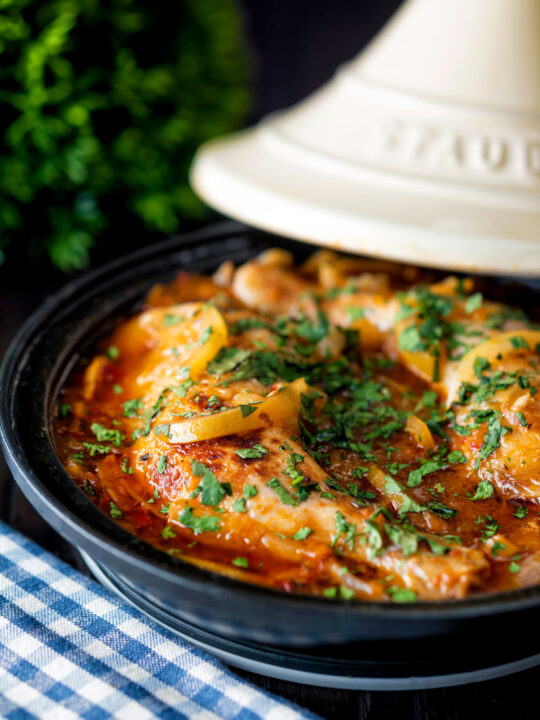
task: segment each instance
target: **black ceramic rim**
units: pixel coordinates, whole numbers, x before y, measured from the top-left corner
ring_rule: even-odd
[[[142,566],[154,578],[208,594],[217,593],[231,603],[248,596],[252,602],[262,601],[279,615],[280,608],[322,612],[330,619],[338,615],[354,624],[355,618],[385,620],[446,620],[494,615],[533,607],[540,604],[540,586],[496,593],[474,595],[466,599],[398,605],[366,601],[359,602],[331,601],[314,596],[291,594],[246,583],[204,570],[160,551],[122,529],[96,507],[75,484],[56,458],[49,434],[48,414],[57,389],[74,363],[74,348],[97,338],[96,326],[121,315],[118,308],[128,311],[154,282],[181,269],[209,271],[226,258],[241,261],[267,246],[285,246],[302,255],[309,249],[305,244],[250,230],[238,224],[227,222],[149,246],[69,282],[34,312],[14,338],[0,367],[0,444],[16,480],[40,513],[55,516],[60,524],[70,530],[68,535],[84,538],[90,546],[107,546],[107,553],[120,557],[131,567]],[[84,301],[89,308],[81,322],[80,332],[73,337],[66,337],[65,346],[49,376],[42,378],[44,368],[35,368],[38,391],[32,395],[21,383],[21,376],[30,354],[44,344],[47,330],[69,312],[70,303]],[[22,403],[25,411],[42,430],[29,439],[14,430],[14,419]],[[115,278],[116,295],[110,302],[93,309],[92,302],[111,278]],[[122,295],[122,286],[140,275],[138,287]]]

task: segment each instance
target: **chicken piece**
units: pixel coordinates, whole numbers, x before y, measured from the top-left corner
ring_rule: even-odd
[[[106,513],[141,537],[200,566],[253,582],[296,592],[400,601],[460,598],[481,590],[507,588],[537,582],[540,529],[534,505],[540,497],[540,422],[537,338],[521,315],[472,293],[472,283],[449,278],[433,285],[408,287],[406,283],[419,277],[416,270],[346,259],[325,250],[297,269],[286,251],[270,251],[234,271],[229,264],[212,279],[184,274],[169,286],[158,286],[150,293],[145,309],[119,325],[106,343],[116,349],[112,359],[101,353],[70,383],[54,437],[65,467]]]

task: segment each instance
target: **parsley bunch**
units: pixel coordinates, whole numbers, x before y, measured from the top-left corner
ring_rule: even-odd
[[[113,238],[132,237],[145,228],[161,233],[175,232],[182,218],[202,217],[203,207],[188,187],[187,172],[195,149],[206,139],[235,129],[244,118],[247,102],[245,53],[242,47],[239,16],[234,0],[158,0],[150,3],[134,0],[4,0],[0,13],[1,101],[0,125],[2,168],[0,179],[0,261],[8,245],[22,244],[34,257],[47,253],[54,264],[66,271],[86,266],[89,260],[89,250],[97,236]]]

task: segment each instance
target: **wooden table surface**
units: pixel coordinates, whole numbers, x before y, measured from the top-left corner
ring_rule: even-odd
[[[540,667],[511,676],[487,682],[447,689],[407,692],[350,692],[295,684],[254,675],[247,672],[236,671],[251,682],[271,692],[291,700],[324,718],[344,720],[480,720],[498,718],[509,720],[538,720],[540,713],[536,698],[540,676]],[[27,316],[63,279],[53,273],[44,273],[42,277],[21,279],[21,275],[3,267],[0,271],[0,358],[5,350],[10,339]],[[0,518],[47,548],[61,558],[85,571],[75,550],[46,525],[28,503],[15,485],[0,454]],[[526,628],[515,627],[517,633],[526,632]]]

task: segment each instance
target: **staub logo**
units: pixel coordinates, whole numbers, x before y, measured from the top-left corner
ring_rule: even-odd
[[[472,131],[460,132],[403,120],[388,120],[378,125],[371,151],[382,160],[407,164],[410,170],[420,172],[428,170],[482,175],[484,180],[520,182],[527,184],[540,184],[540,134],[529,135],[514,133],[511,137],[503,136],[495,132]]]

